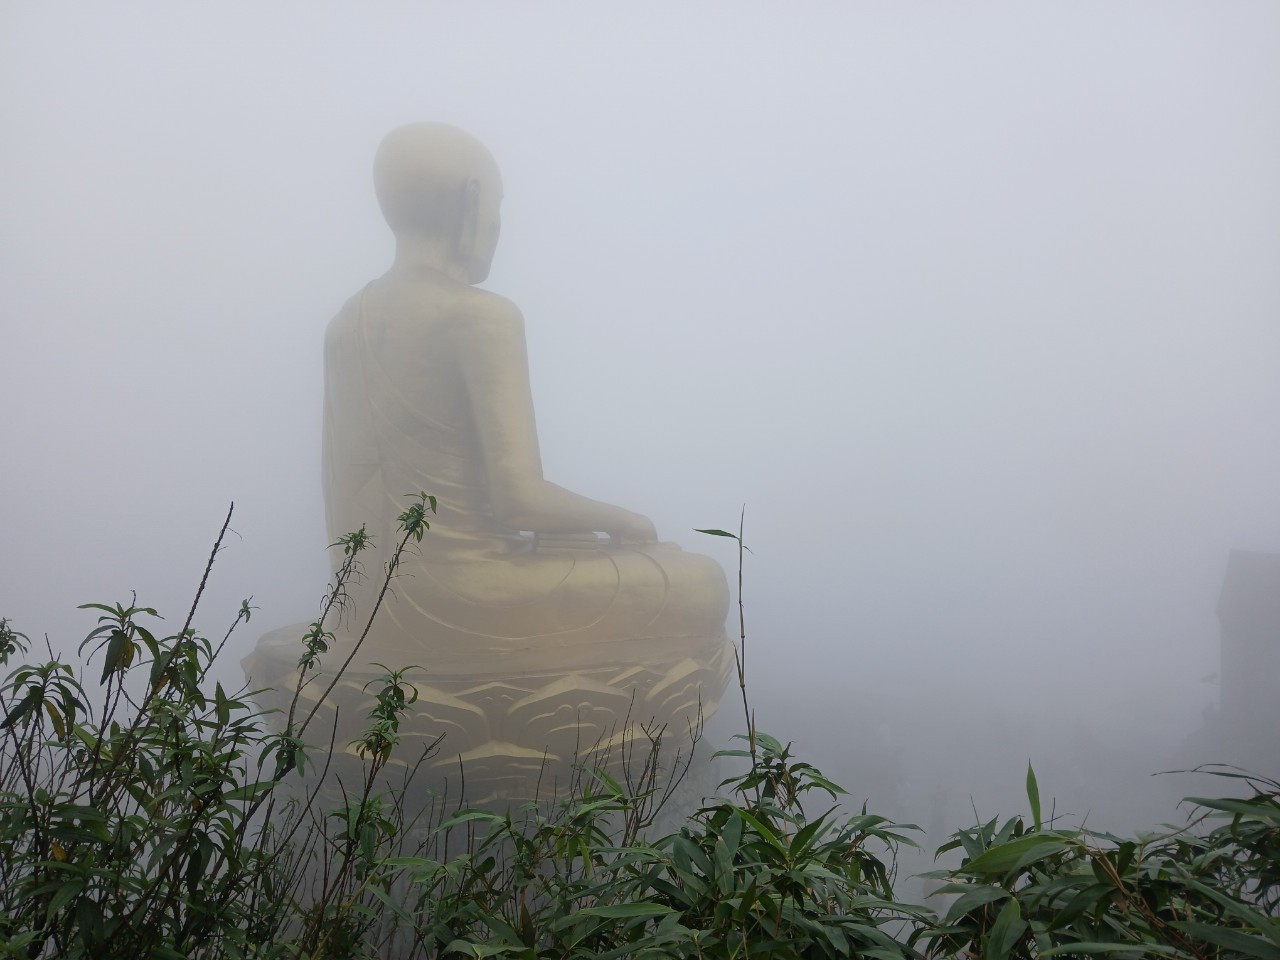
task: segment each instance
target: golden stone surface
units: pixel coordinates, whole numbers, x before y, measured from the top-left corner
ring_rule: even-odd
[[[733,661],[723,629],[729,599],[723,571],[713,560],[658,541],[651,521],[636,513],[574,493],[544,479],[531,397],[523,318],[511,301],[473,286],[486,278],[498,239],[501,180],[492,156],[473,137],[443,124],[417,124],[391,132],[375,160],[375,183],[381,208],[398,241],[394,264],[347,302],[327,328],[323,479],[330,541],[363,526],[385,555],[397,541],[397,519],[419,490],[439,498],[429,533],[404,556],[384,606],[331,701],[341,709],[336,748],[357,737],[372,694],[362,688],[386,666],[417,665],[408,675],[421,694],[401,728],[408,761],[442,731],[447,738],[428,768],[456,767],[460,755],[479,797],[523,799],[537,781],[564,778],[569,764],[626,735],[626,723],[657,721],[674,733],[715,708]],[[266,707],[284,707],[295,685],[304,626],[267,634],[244,663],[253,687],[272,688],[258,698]],[[344,628],[322,664],[331,671],[348,655],[382,585],[377,563],[369,561],[364,581],[353,586]],[[602,456],[623,437],[591,438]],[[334,723],[326,708],[313,727],[327,732]],[[310,684],[303,698],[323,691],[328,679]],[[612,402],[593,395],[583,403]]]

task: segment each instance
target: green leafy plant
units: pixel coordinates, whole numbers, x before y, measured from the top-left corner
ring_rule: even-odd
[[[57,656],[11,670],[0,693],[0,955],[33,957],[180,957],[310,955],[348,928],[360,930],[363,902],[351,892],[374,884],[387,823],[373,785],[396,740],[398,718],[413,694],[401,671],[389,671],[358,749],[368,758],[368,779],[339,816],[343,824],[332,837],[310,826],[314,815],[305,803],[284,800],[277,789],[306,753],[302,738],[306,723],[272,735],[243,690],[231,693],[206,678],[235,627],[250,620],[253,608],[247,599],[216,646],[191,625],[230,521],[230,510],[207,563],[191,608],[180,630],[164,637],[157,610],[137,604],[85,604],[100,617],[79,649],[86,665],[78,672]],[[320,618],[304,638],[303,664],[310,668],[327,648],[325,618],[338,609],[369,539],[362,530],[342,541],[346,556]],[[407,544],[420,539],[436,502],[422,494],[402,518],[402,539],[389,564],[386,587]],[[0,664],[27,654],[30,641],[6,622],[0,628]],[[320,850],[327,866],[318,890],[304,889],[305,865]],[[96,673],[95,693],[82,670]]]
[[[746,693],[742,531],[706,530],[738,543],[739,617],[738,677],[745,718],[744,748],[718,754],[743,768],[672,832],[651,834],[693,754],[664,758],[664,730],[641,725],[638,740],[626,742],[622,778],[582,767],[564,796],[509,812],[449,807],[443,797],[410,816],[413,768],[393,787],[384,776],[400,742],[400,723],[418,695],[407,666],[391,665],[369,686],[368,725],[351,746],[365,766],[329,809],[316,800],[335,744],[307,745],[316,709],[299,711],[300,693],[333,647],[332,621],[346,606],[346,590],[373,542],[362,529],[340,539],[342,561],[317,617],[300,638],[299,682],[274,734],[252,704],[252,692],[209,683],[210,669],[235,629],[253,615],[247,599],[216,645],[196,631],[193,620],[230,517],[229,512],[182,627],[164,636],[158,611],[137,603],[84,605],[99,618],[80,648],[86,664],[78,670],[56,655],[31,658],[29,638],[0,618],[0,666],[11,667],[0,692],[0,957],[539,958],[954,957],[958,958],[1141,957],[1280,959],[1280,783],[1223,767],[1208,770],[1244,789],[1245,797],[1192,798],[1189,823],[1129,838],[1072,828],[1044,815],[1035,770],[1027,769],[1028,817],[989,820],[958,831],[938,851],[962,856],[960,866],[932,873],[948,902],[940,915],[895,896],[896,854],[918,828],[844,805],[845,791],[781,742],[758,730]],[[405,510],[374,606],[354,645],[360,649],[405,552],[424,537],[437,502],[419,493]]]
[[[1187,826],[1126,838],[1078,829],[1053,828],[1042,822],[1036,777],[1029,765],[1026,786],[1033,822],[1016,817],[999,824],[996,818],[956,833],[939,851],[963,850],[962,866],[933,875],[948,882],[939,892],[956,896],[940,923],[919,928],[912,940],[930,944],[930,956],[980,956],[994,960],[1058,956],[1221,958],[1280,958],[1280,887],[1276,886],[1280,861],[1280,784],[1220,768],[1210,772],[1244,781],[1254,792],[1248,799],[1189,798],[1196,811]]]

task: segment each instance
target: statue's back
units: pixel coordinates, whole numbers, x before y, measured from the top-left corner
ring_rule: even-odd
[[[480,442],[463,372],[465,360],[459,353],[469,348],[467,328],[495,295],[459,284],[385,277],[370,284],[347,302],[329,326],[326,338],[326,382],[324,468],[327,515],[331,540],[363,525],[382,541],[395,534],[396,520],[414,492],[427,492],[437,497],[441,510],[434,524],[439,535],[425,548],[434,551],[466,541],[470,551],[486,547],[506,552],[497,539],[505,533],[494,518]]]

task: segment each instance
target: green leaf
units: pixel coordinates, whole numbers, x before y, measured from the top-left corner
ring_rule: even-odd
[[[697,532],[709,535],[728,538],[738,540],[739,538],[737,535],[721,529],[703,529],[695,528],[695,532]]]
[[[1115,888],[1111,882],[1100,882],[1088,885],[1074,895],[1062,910],[1053,918],[1052,927],[1061,928],[1068,926],[1087,911],[1094,907],[1100,899],[1112,893]]]
[[[66,726],[60,713],[55,705],[47,699],[43,705],[54,727],[55,732],[59,740],[66,740]]]
[[[0,724],[0,730],[7,729],[13,726],[24,716],[43,702],[43,688],[36,686],[30,686],[26,695],[13,710],[11,710]]]
[[[774,755],[779,755],[784,752],[784,748],[779,740],[766,733],[757,730],[754,737],[756,743],[764,752]],[[737,735],[741,738],[745,738],[744,735]]]
[[[824,925],[822,931],[835,951],[837,956],[846,956],[850,955],[850,949],[848,940],[843,931],[838,926],[828,926]]]
[[[751,826],[772,846],[785,855],[787,851],[786,845],[778,838],[777,834],[762,821],[741,807],[734,807],[732,812]]]
[[[105,653],[103,670],[100,683],[105,683],[109,676],[122,667],[127,666],[131,659],[130,637],[121,630],[112,631]]]
[[[941,845],[936,849],[934,857],[935,861],[940,858],[943,854],[951,851],[951,850],[960,848],[962,844],[962,840],[958,835],[954,835],[951,839]]]
[[[1070,849],[1072,843],[1058,835],[1037,833],[1025,835],[990,848],[961,868],[958,872],[968,874],[1003,874],[1017,870],[1051,855]]]
[[[987,938],[987,948],[983,955],[984,960],[1005,960],[1022,937],[1027,927],[1026,921],[1022,919],[1019,903],[1016,898],[1008,901],[1002,908]]]
[[[46,909],[46,915],[51,918],[56,917],[83,891],[84,879],[77,878],[63,882],[57,889],[51,898]]]
[[[1229,798],[1209,798],[1187,797],[1186,801],[1206,808],[1280,822],[1280,807],[1266,797],[1261,797],[1249,800],[1241,800]]]
[[[730,818],[725,824],[720,834],[720,838],[730,858],[736,855],[740,845],[743,832],[743,821],[739,818]]]
[[[835,808],[833,808],[810,822],[798,831],[792,841],[793,856],[801,857],[808,851],[808,847],[820,840],[828,827],[826,819]]]
[[[1196,922],[1182,921],[1171,921],[1169,925],[1183,932],[1207,942],[1262,960],[1280,960],[1280,948],[1262,939],[1231,928]]]
[[[1171,946],[1149,942],[1138,943],[1124,943],[1088,941],[1068,943],[1042,950],[1039,955],[1043,957],[1062,955],[1068,955],[1079,957],[1102,953],[1127,953],[1139,957],[1154,955],[1169,956],[1184,956]]]
[[[612,776],[602,769],[597,768],[591,771],[592,777],[604,785],[608,790],[610,794],[610,800],[624,796],[625,792],[619,782]]]
[[[223,795],[223,800],[229,803],[256,799],[260,795],[269,791],[277,785],[279,781],[273,780],[265,780],[246,783],[229,791]]]
[[[460,939],[455,939],[449,943],[444,952],[449,953],[457,952],[466,954],[479,960],[485,958],[513,952],[523,950],[523,946],[515,945],[492,945],[475,943]]]
[[[383,890],[375,884],[370,884],[366,889],[401,921],[411,924],[412,920],[411,916],[397,900],[389,896],[387,892]]]
[[[95,609],[107,612],[108,613],[116,613],[116,608],[106,604],[98,603],[85,603],[77,605],[77,609],[87,610],[88,609]]]
[[[1197,880],[1182,865],[1175,865],[1175,871],[1179,879],[1189,887],[1199,891],[1219,905],[1225,913],[1238,919],[1247,926],[1252,926],[1264,931],[1276,945],[1280,947],[1280,931],[1277,923],[1270,920],[1249,907],[1226,894]]]
[[[482,810],[464,810],[450,816],[440,823],[435,832],[442,832],[470,821],[483,821],[491,823],[503,823],[503,818],[498,814]]]
[[[943,923],[949,925],[978,907],[1009,897],[1010,893],[1002,887],[982,885],[970,888],[953,902]],[[952,892],[948,889],[940,892]]]
[[[576,915],[618,919],[661,916],[676,912],[673,908],[659,904],[643,902],[637,902],[602,906],[581,908],[576,911]]]
[[[722,895],[731,893],[733,877],[732,863],[733,853],[728,847],[722,835],[716,839],[712,851],[715,873]]]
[[[1116,870],[1118,875],[1123,875],[1133,862],[1136,849],[1136,844],[1132,841],[1124,841],[1119,844],[1116,851]]]
[[[1026,791],[1032,814],[1035,830],[1040,831],[1042,825],[1041,816],[1041,806],[1037,780],[1032,766],[1029,760],[1027,769],[1026,782]]]
[[[225,726],[229,723],[230,717],[230,707],[228,699],[220,682],[215,684],[215,711],[219,725]]]

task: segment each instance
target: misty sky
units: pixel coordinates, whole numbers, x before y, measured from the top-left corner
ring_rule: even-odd
[[[1082,718],[1096,730],[1164,731],[1175,744],[1216,694],[1217,625],[1213,614],[1228,549],[1280,550],[1280,7],[1272,3],[122,4],[0,3],[0,613],[71,650],[93,625],[74,604],[127,598],[130,589],[180,623],[229,500],[236,533],[221,559],[200,622],[208,633],[252,593],[260,610],[229,662],[265,630],[312,617],[327,575],[319,478],[323,328],[345,299],[389,265],[392,242],[371,194],[370,159],[381,136],[399,123],[434,118],[459,124],[487,142],[504,170],[504,235],[488,286],[522,307],[547,477],[653,516],[663,536],[731,563],[734,555],[691,528],[733,525],[746,503],[751,680],[763,728],[774,706],[816,688],[821,721],[801,716],[799,706],[773,712],[803,728],[809,722],[840,725],[866,698],[896,699],[898,709],[990,712],[998,724],[1036,726],[1032,716]]]

